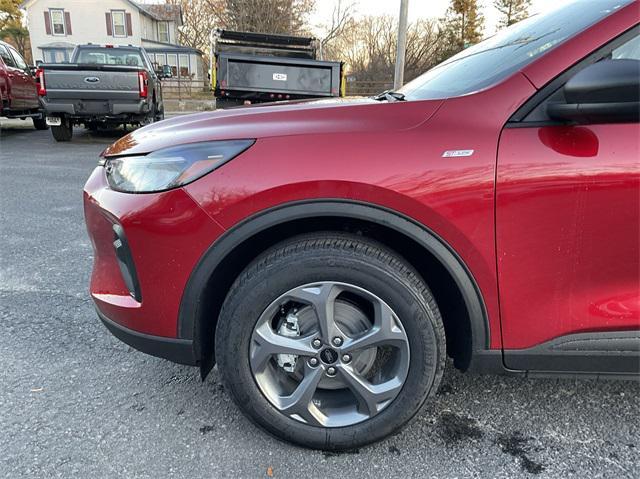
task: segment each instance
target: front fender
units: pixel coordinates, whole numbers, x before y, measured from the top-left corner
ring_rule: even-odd
[[[388,208],[356,201],[341,199],[319,199],[313,200],[292,202],[262,211],[246,219],[226,232],[204,253],[190,277],[181,302],[178,324],[178,338],[193,341],[195,354],[203,368],[204,376],[212,366],[213,352],[208,350],[203,338],[207,337],[212,331],[199,323],[203,315],[201,309],[206,300],[205,296],[210,279],[221,273],[225,260],[240,246],[262,232],[282,224],[308,218],[349,218],[381,224],[402,234],[420,245],[440,261],[454,279],[461,292],[466,307],[470,315],[472,339],[472,354],[480,354],[490,348],[490,329],[486,307],[477,282],[467,266],[451,247],[436,234],[414,220]]]

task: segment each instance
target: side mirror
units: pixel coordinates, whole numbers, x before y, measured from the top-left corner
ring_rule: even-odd
[[[30,65],[29,67],[28,65],[28,71],[31,76],[35,77],[38,67]]]
[[[576,122],[580,124],[605,123],[636,122],[640,120],[640,60],[621,59],[617,60],[604,60],[587,67],[570,79],[563,88],[565,102],[552,102],[547,105],[547,114],[553,119]]]

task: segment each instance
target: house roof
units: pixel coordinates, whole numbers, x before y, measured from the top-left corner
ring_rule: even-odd
[[[57,41],[59,42],[53,42],[45,44],[40,45],[37,47],[41,49],[52,48],[57,48],[72,49],[76,47],[76,44],[65,42]]]
[[[151,53],[160,52],[170,52],[191,53],[195,53],[204,56],[204,54],[201,50],[194,48],[186,46],[154,41],[145,39],[143,42],[143,47],[146,51]]]
[[[182,9],[180,5],[160,4],[136,4],[139,9],[147,13],[158,21],[174,21],[180,25],[183,23],[182,14]]]

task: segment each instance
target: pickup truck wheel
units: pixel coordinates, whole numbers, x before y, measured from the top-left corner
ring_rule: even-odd
[[[59,142],[67,142],[71,140],[73,135],[73,128],[72,123],[68,120],[63,119],[61,126],[52,126],[51,128],[52,134],[55,140]]]
[[[32,119],[34,127],[37,130],[46,130],[49,128],[43,115],[40,117],[33,117]]]
[[[158,120],[157,119],[157,114],[156,107],[155,103],[153,103],[148,114],[145,117],[140,123],[140,126],[145,126],[153,123]]]
[[[276,246],[253,261],[235,281],[224,303],[217,325],[215,339],[216,358],[225,388],[248,417],[273,435],[306,447],[330,450],[348,450],[377,441],[399,430],[417,413],[427,398],[436,392],[444,371],[445,349],[444,327],[435,300],[419,274],[398,255],[374,241],[335,233],[319,233],[295,238]]]
[[[163,108],[156,113],[155,120],[155,122],[164,120],[165,117],[164,108]]]

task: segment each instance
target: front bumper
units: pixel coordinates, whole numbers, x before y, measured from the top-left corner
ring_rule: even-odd
[[[194,366],[198,364],[198,360],[195,356],[193,346],[193,341],[188,340],[150,335],[129,329],[108,318],[97,308],[97,313],[102,322],[112,334],[123,342],[137,350],[151,355],[169,360],[176,363]]]
[[[151,194],[130,194],[113,191],[108,186],[103,167],[97,167],[85,185],[84,196],[85,220],[94,251],[94,263],[91,277],[90,292],[101,318],[114,335],[137,349],[184,364],[195,364],[198,360],[194,355],[191,341],[178,337],[178,314],[184,289],[191,274],[202,255],[224,230],[205,213],[183,189]]]

